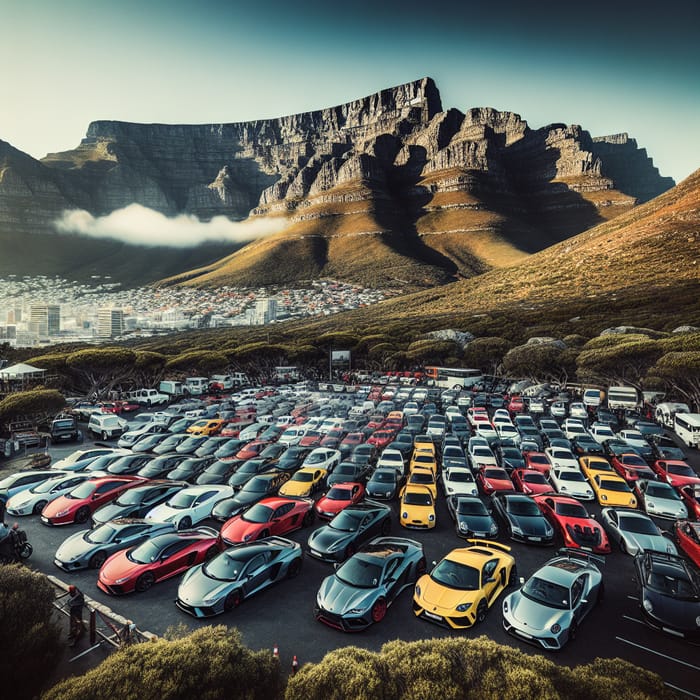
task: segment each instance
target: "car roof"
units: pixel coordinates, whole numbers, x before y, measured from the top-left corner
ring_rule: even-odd
[[[533,574],[539,578],[543,578],[552,582],[569,587],[578,574],[583,571],[590,568],[590,565],[565,557],[555,559],[551,560]]]

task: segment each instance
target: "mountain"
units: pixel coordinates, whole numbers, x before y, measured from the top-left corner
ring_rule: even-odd
[[[580,127],[555,124],[533,130],[517,114],[485,108],[443,110],[437,86],[428,77],[331,108],[273,119],[228,124],[186,125],[140,124],[110,121],[93,122],[78,147],[38,161],[0,141],[0,241],[3,251],[0,273],[86,274],[100,267],[128,283],[137,277],[195,284],[264,284],[330,276],[378,286],[418,287],[439,284],[514,263],[543,248],[629,210],[669,188],[673,181],[660,176],[646,152],[625,134],[596,138]],[[238,250],[239,245],[202,246],[185,251],[129,247],[121,243],[55,233],[55,222],[65,210],[80,209],[101,217],[135,202],[169,216],[187,212],[204,221],[222,215],[232,220],[283,221],[284,231],[261,238]]]

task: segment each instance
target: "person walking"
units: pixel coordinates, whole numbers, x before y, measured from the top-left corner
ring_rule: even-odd
[[[74,585],[70,585],[68,589],[69,595],[68,601],[69,611],[69,618],[70,626],[69,637],[70,647],[74,646],[78,640],[85,632],[85,626],[82,617],[83,609],[85,602],[83,593]]]

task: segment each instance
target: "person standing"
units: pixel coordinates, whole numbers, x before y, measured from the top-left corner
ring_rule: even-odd
[[[83,593],[74,585],[70,585],[68,589],[69,595],[68,601],[69,611],[69,619],[70,625],[69,638],[70,646],[74,646],[77,641],[85,633],[85,626],[82,617],[83,609],[85,601]]]

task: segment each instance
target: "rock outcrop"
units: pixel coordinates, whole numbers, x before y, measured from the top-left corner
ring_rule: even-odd
[[[517,114],[485,108],[443,110],[437,88],[428,77],[331,108],[278,118],[240,123],[200,125],[139,124],[110,121],[93,122],[78,148],[36,161],[0,141],[0,237],[11,235],[19,241],[33,235],[54,236],[53,223],[65,209],[81,208],[99,217],[136,202],[170,216],[185,212],[206,220],[221,214],[233,220],[271,216],[287,218],[288,230],[247,248],[207,266],[204,276],[187,274],[188,283],[259,283],[294,280],[295,274],[330,274],[367,283],[425,286],[503,266],[623,212],[669,188],[674,182],[660,176],[646,152],[625,134],[594,139],[581,126],[556,124],[533,131]],[[298,257],[309,253],[308,238],[315,238],[313,264]],[[205,262],[188,254],[181,270]],[[85,242],[85,256],[93,242]]]

